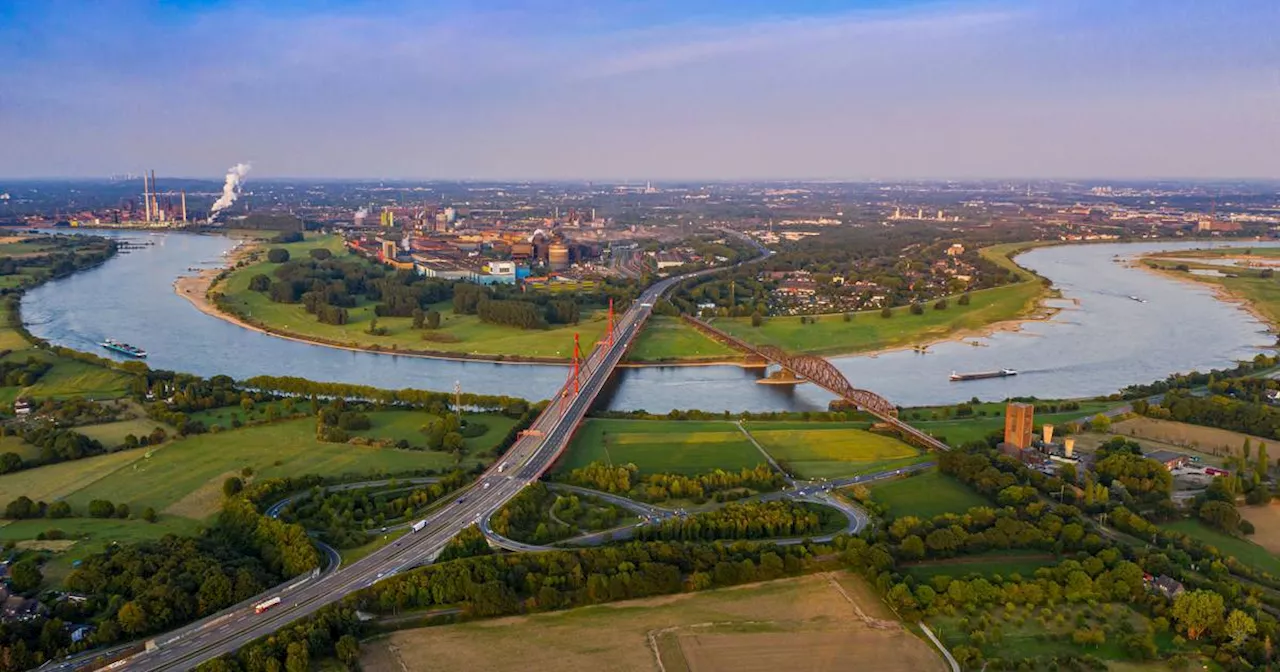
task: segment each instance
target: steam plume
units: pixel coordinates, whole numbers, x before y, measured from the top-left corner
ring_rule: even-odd
[[[228,170],[221,195],[211,207],[209,219],[211,222],[218,213],[232,205],[240,194],[243,180],[250,170],[250,163],[239,163]]]

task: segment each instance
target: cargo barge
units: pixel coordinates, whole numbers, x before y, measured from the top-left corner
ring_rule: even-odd
[[[144,359],[148,356],[146,351],[131,345],[108,338],[100,344],[103,348],[131,357],[140,359]]]
[[[1008,377],[1018,375],[1016,370],[1006,368],[996,371],[972,373],[957,373],[953,372],[949,377],[952,382]]]

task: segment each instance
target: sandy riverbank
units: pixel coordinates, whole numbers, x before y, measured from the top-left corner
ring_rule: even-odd
[[[1209,289],[1217,300],[1234,305],[1239,309],[1247,313],[1269,328],[1271,332],[1276,333],[1280,330],[1280,326],[1274,322],[1256,307],[1250,299],[1235,292],[1222,285],[1189,273],[1178,271],[1172,271],[1153,267],[1142,260],[1160,261],[1169,259],[1160,257],[1160,253],[1141,256],[1134,265],[1148,272],[1180,282],[1189,283],[1198,287]]]

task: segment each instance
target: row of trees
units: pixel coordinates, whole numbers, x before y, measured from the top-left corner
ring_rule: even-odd
[[[637,529],[637,538],[653,540],[763,539],[813,536],[833,527],[842,519],[840,514],[829,507],[786,500],[756,501],[727,504],[722,508],[685,517],[670,518],[655,526],[647,526]]]
[[[1151,404],[1140,400],[1133,403],[1135,412],[1157,419],[1165,419],[1235,431],[1267,438],[1280,438],[1280,409],[1262,402],[1238,399],[1219,395],[1205,397],[1195,396],[1186,391],[1178,390],[1167,393],[1159,404]]]
[[[52,363],[29,355],[24,361],[0,361],[0,384],[5,387],[24,386],[32,385],[43,376],[46,372],[52,368]]]
[[[39,449],[36,456],[24,459],[19,453],[10,452],[0,454],[0,474],[104,454],[107,449],[98,441],[69,429],[58,428],[49,423],[43,423],[33,427],[19,427],[15,433],[27,443]]]
[[[563,479],[570,484],[616,494],[625,494],[642,501],[657,503],[673,499],[689,499],[699,503],[731,491],[745,489],[758,492],[774,491],[786,484],[785,477],[764,464],[734,472],[717,469],[710,472],[691,476],[679,474],[652,474],[641,476],[637,466],[631,463],[613,467],[597,461],[570,471]],[[721,496],[716,501],[724,501],[725,497]]]

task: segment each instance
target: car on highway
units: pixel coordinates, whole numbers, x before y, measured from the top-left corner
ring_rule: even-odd
[[[488,489],[491,485],[491,483],[487,482],[485,482],[482,489]]]

